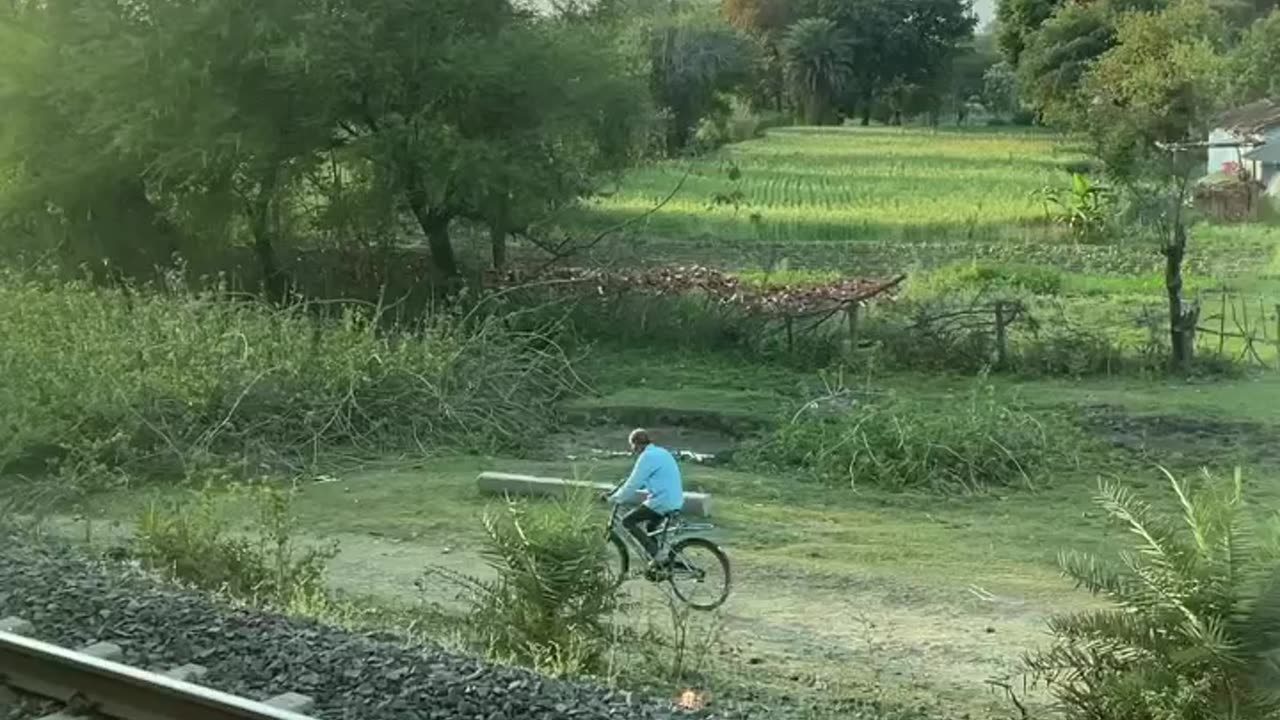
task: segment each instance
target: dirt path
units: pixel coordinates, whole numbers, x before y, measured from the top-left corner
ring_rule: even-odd
[[[881,689],[893,695],[926,698],[945,705],[979,709],[998,702],[986,680],[1010,675],[1022,653],[1044,641],[1045,609],[1028,600],[886,580],[870,576],[811,574],[737,561],[734,593],[722,614],[722,643],[745,665],[818,687],[844,687],[865,692]],[[331,579],[337,590],[402,600],[426,599],[448,605],[456,598],[445,583],[429,583],[425,594],[414,585],[428,565],[470,574],[483,573],[483,564],[473,550],[359,535],[338,536],[342,550],[331,566]],[[666,610],[661,589],[635,581],[633,590],[643,609],[658,616]]]
[[[817,573],[768,566],[737,558],[734,564],[734,593],[720,614],[704,622],[716,624],[723,651],[754,670],[820,689],[841,689],[860,696],[878,694],[970,711],[990,710],[1000,702],[986,681],[1011,674],[1021,653],[1044,641],[1045,607],[1025,598],[1001,597],[907,580],[890,581],[873,575]],[[339,542],[340,552],[330,565],[330,580],[334,589],[347,594],[403,602],[428,601],[450,606],[457,602],[456,589],[440,579],[419,583],[428,567],[484,577],[486,567],[474,548],[443,545],[426,540],[408,541],[365,534],[344,534],[300,537],[303,542]],[[636,580],[630,586],[641,612],[661,623],[667,615],[666,599],[662,588]],[[112,524],[96,525],[92,543],[103,546],[126,540],[127,528]],[[71,540],[85,540],[83,522],[60,517],[45,526]]]

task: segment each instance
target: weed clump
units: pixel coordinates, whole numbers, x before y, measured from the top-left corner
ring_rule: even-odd
[[[132,554],[147,568],[202,589],[225,594],[236,599],[282,610],[315,606],[327,597],[325,583],[327,563],[336,555],[336,546],[300,546],[297,537],[297,528],[288,491],[266,485],[231,485],[221,491],[209,485],[179,498],[153,502],[143,511],[136,523]],[[244,526],[237,526],[231,518],[244,515],[247,508],[252,519]]]
[[[496,661],[521,664],[552,675],[565,676],[599,673],[606,669],[609,652],[616,642],[619,631],[612,618],[621,601],[616,579],[609,567],[607,547],[599,518],[591,511],[589,498],[582,496],[541,504],[515,502],[487,511],[483,518],[485,534],[482,556],[493,575],[492,579],[481,579],[434,570],[424,582],[429,582],[433,573],[460,585],[469,610],[464,632],[471,647]]]
[[[802,473],[824,483],[891,490],[922,490],[949,494],[983,492],[994,488],[1033,487],[1041,471],[1058,455],[1057,433],[1017,405],[1001,401],[990,386],[982,386],[959,398],[937,401],[892,399],[867,405],[862,404],[834,413],[801,412],[737,456],[749,464]]]

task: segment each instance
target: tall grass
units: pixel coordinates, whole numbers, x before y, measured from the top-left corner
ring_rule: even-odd
[[[1047,425],[1015,404],[997,396],[991,387],[979,384],[966,396],[930,402],[889,399],[869,405],[858,403],[842,410],[842,405],[809,404],[770,434],[737,455],[746,464],[796,472],[827,484],[893,490],[921,490],[946,494],[977,493],[999,488],[1034,487],[1053,460],[1065,457],[1064,428]]]
[[[573,373],[562,353],[537,332],[510,332],[499,318],[467,319],[443,313],[388,332],[379,328],[374,308],[346,305],[273,307],[230,299],[216,293],[136,292],[0,277],[0,470],[33,475],[50,471],[99,483],[155,472],[185,473],[191,464],[229,456],[251,463],[309,463],[333,448],[358,453],[449,448],[483,451],[522,446],[552,419],[554,401],[574,387]]]

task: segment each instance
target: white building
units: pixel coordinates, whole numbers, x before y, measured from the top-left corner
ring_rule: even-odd
[[[1268,99],[1255,102],[1225,113],[1215,120],[1215,128],[1209,135],[1208,173],[1233,173],[1243,170],[1265,187],[1268,195],[1280,197],[1280,99]]]

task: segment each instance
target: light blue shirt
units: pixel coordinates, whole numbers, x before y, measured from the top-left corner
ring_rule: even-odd
[[[681,510],[684,504],[682,476],[674,456],[667,449],[651,444],[641,452],[627,481],[609,498],[614,502],[625,502],[632,499],[640,490],[648,490],[649,496],[643,503],[655,512],[665,514]]]

